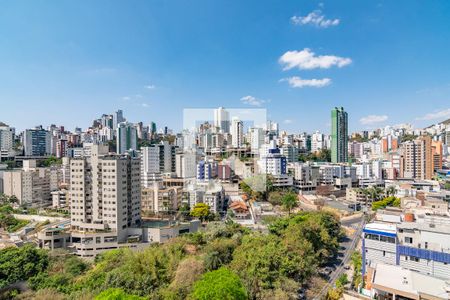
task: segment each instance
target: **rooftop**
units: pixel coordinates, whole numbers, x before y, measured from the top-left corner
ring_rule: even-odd
[[[395,234],[396,234],[396,225],[394,224],[392,224],[375,222],[374,223],[370,223],[365,225],[364,229],[366,230],[370,230],[384,232]]]
[[[405,269],[399,266],[381,264],[377,264],[373,278],[373,288],[382,289],[382,287],[388,288],[392,290],[396,290],[398,294],[407,294],[404,296],[416,295],[419,300],[419,296],[424,294],[435,297],[439,299],[449,299],[449,295],[446,290],[447,288],[447,284],[445,280],[426,275]]]

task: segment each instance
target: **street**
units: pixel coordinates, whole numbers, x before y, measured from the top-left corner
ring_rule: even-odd
[[[326,294],[329,288],[333,287],[338,277],[342,274],[344,270],[344,266],[347,265],[350,260],[351,256],[359,241],[365,222],[364,215],[359,218],[348,220],[341,222],[342,226],[348,226],[356,230],[350,238],[346,237],[340,244],[338,256],[334,264],[336,267],[329,275],[328,282],[314,298],[319,300],[323,298]]]

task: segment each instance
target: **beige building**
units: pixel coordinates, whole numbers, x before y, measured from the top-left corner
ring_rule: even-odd
[[[428,180],[432,178],[433,174],[433,163],[432,146],[432,142],[431,137],[427,136],[422,136],[415,140],[403,143],[403,163],[401,172],[401,176],[405,178],[411,178],[424,180]]]
[[[72,243],[81,256],[92,256],[100,250],[117,248],[120,243],[128,242],[129,236],[129,229],[137,227],[140,223],[140,205],[141,200],[140,185],[140,160],[126,155],[108,155],[108,146],[94,145],[90,157],[73,158],[70,163],[70,191],[71,213],[71,231]]]
[[[171,211],[175,211],[179,206],[181,202],[182,196],[182,187],[171,187],[163,188],[160,184],[156,183],[151,187],[147,188],[143,188],[141,192],[141,209],[143,214],[150,214],[167,213]]]
[[[51,173],[49,168],[36,168],[36,160],[25,160],[23,163],[23,168],[20,170],[5,171],[3,176],[4,192],[7,196],[16,196],[20,205],[31,207],[44,207],[51,206],[51,194],[50,183]]]

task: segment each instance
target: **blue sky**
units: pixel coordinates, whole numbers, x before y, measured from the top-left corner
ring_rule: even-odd
[[[408,122],[420,127],[450,118],[450,1],[278,1],[207,0],[177,1],[0,1],[0,120],[21,129],[39,124],[47,125],[53,123],[72,129],[76,126],[86,128],[94,118],[121,108],[129,121],[156,121],[158,125],[180,129],[183,108],[241,107],[267,108],[270,118],[280,122],[282,130],[297,131],[329,130],[330,108],[343,105],[349,113],[350,130],[358,130]]]

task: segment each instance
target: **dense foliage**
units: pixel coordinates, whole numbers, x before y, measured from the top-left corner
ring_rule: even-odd
[[[299,157],[299,161],[304,162],[310,161],[315,162],[331,162],[331,150],[327,149],[321,149],[321,150],[315,153],[304,154],[300,154]]]
[[[2,228],[9,232],[14,232],[18,230],[29,223],[29,221],[25,220],[21,220],[17,219],[12,215],[14,211],[12,207],[8,204],[4,204],[0,206],[0,228]]]
[[[48,257],[45,251],[35,248],[31,245],[27,245],[20,248],[10,247],[0,250],[0,289],[12,283],[20,281],[26,280],[46,270],[48,263]]]
[[[397,198],[393,196],[389,196],[391,197],[387,197],[379,201],[376,201],[372,203],[372,209],[375,211],[379,209],[384,208],[388,206],[396,207],[400,207],[401,202],[400,198]]]
[[[265,234],[249,230],[231,221],[210,223],[200,232],[180,236],[164,244],[153,245],[138,251],[126,249],[112,250],[99,255],[91,264],[66,253],[48,253],[30,247],[5,249],[0,254],[0,278],[7,278],[2,281],[2,286],[26,279],[32,291],[18,295],[25,299],[45,299],[46,295],[51,295],[52,299],[296,299],[299,288],[307,282],[315,274],[318,267],[324,265],[337,253],[339,237],[341,233],[338,218],[332,214],[325,212],[303,212],[274,220],[269,225],[269,232]]]
[[[247,299],[247,293],[239,277],[227,268],[220,268],[220,269],[206,273],[201,279],[195,283],[193,290],[190,296],[192,299],[199,300],[243,300]]]

